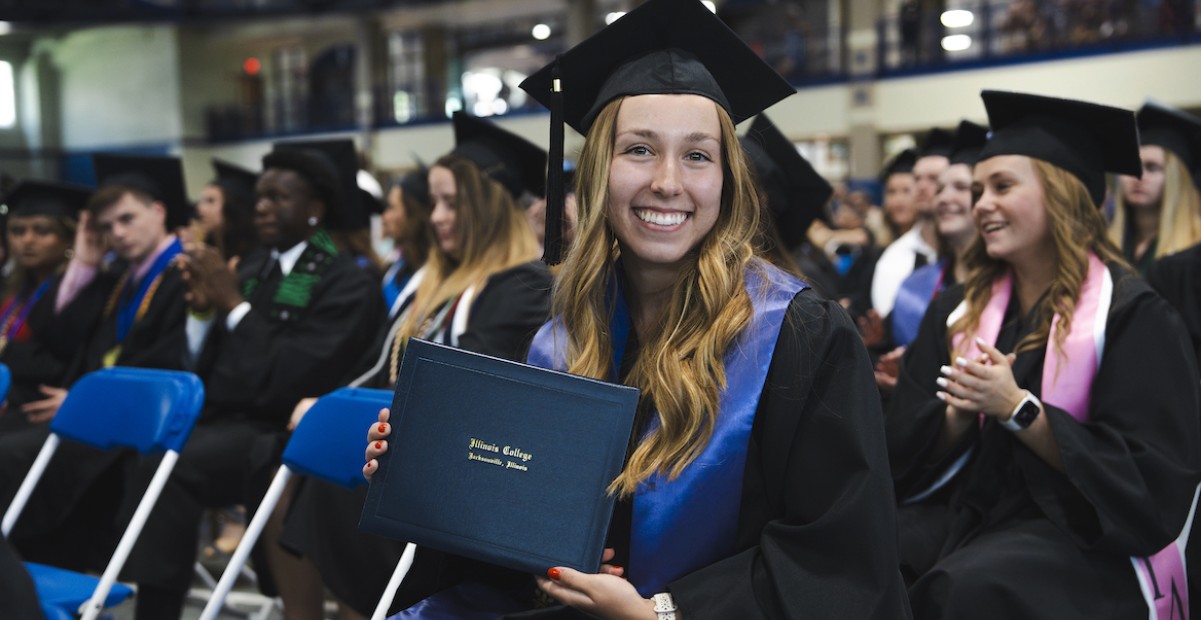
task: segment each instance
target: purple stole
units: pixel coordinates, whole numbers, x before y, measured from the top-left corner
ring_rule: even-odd
[[[746,272],[746,285],[754,310],[752,321],[730,346],[724,357],[727,384],[720,394],[720,408],[714,431],[705,449],[674,481],[657,474],[640,486],[634,497],[628,577],[645,598],[665,590],[668,583],[731,555],[736,537],[744,469],[751,430],[782,323],[794,295],[808,287],[804,282],[758,259]],[[467,610],[455,605],[480,595],[477,584],[463,584],[428,598],[392,618],[429,620],[468,617],[475,619],[494,618],[518,610],[508,606],[513,600],[496,601],[495,614],[490,616],[475,609]],[[534,338],[527,360],[530,364],[561,370],[566,369],[566,335],[561,321],[554,320],[545,324]],[[614,376],[621,365],[621,357],[630,327],[623,297],[615,286],[615,310],[610,333],[614,335]]]
[[[944,281],[944,271],[948,265],[945,259],[918,269],[905,279],[898,291],[891,315],[893,341],[896,346],[906,346],[914,340],[925,312],[933,297],[942,290]]]
[[[1088,270],[1073,317],[1072,328],[1064,342],[1061,359],[1060,351],[1055,345],[1059,316],[1053,317],[1044,362],[1041,390],[1042,400],[1065,411],[1082,424],[1088,421],[1092,384],[1104,353],[1105,332],[1113,291],[1113,281],[1108,269],[1095,254],[1090,253]],[[1152,618],[1180,618],[1187,620],[1189,607],[1184,554],[1190,527],[1187,523],[1179,539],[1152,556],[1130,558]],[[1008,273],[994,282],[990,299],[980,318],[977,335],[988,343],[995,343],[1012,293],[1012,276]],[[968,340],[961,332],[954,339],[954,349],[969,359],[976,359],[982,353],[973,338]],[[967,309],[965,302],[948,317],[947,325],[953,323]]]

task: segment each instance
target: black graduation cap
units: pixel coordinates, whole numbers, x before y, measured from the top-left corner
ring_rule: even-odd
[[[1088,190],[1095,204],[1100,205],[1105,197],[1105,171],[1140,177],[1142,169],[1137,128],[1133,111],[1087,102],[1020,93],[986,90],[982,94],[992,131],[992,138],[981,151],[979,161],[1000,155],[1023,155],[1042,160],[1065,170],[1080,179]]]
[[[1136,113],[1141,144],[1159,146],[1174,153],[1180,159],[1192,176],[1194,183],[1201,188],[1201,119],[1184,111],[1149,100]]]
[[[55,217],[68,217],[76,220],[80,211],[85,207],[90,196],[94,190],[84,186],[61,182],[27,179],[19,182],[8,192],[4,199],[7,215],[12,216],[43,215]]]
[[[405,194],[413,197],[422,204],[428,205],[430,202],[428,178],[428,170],[424,164],[419,162],[417,169],[407,174],[397,183]]]
[[[345,231],[362,229],[370,226],[370,216],[360,198],[356,178],[358,167],[356,150],[353,140],[347,139],[275,143],[273,151],[263,157],[263,168],[282,168],[296,171],[311,182],[326,206],[324,226],[331,231]]]
[[[951,164],[966,164],[972,167],[977,160],[981,150],[988,140],[988,128],[970,121],[962,120],[955,133],[953,144],[950,150],[948,157]]]
[[[918,159],[929,156],[938,156],[949,157],[953,147],[955,138],[955,134],[945,129],[939,128],[932,128],[926,134],[919,149],[918,154]]]
[[[97,153],[91,156],[99,187],[123,185],[145,193],[155,200],[163,203],[167,210],[166,225],[169,230],[187,225],[191,215],[191,208],[186,197],[182,165],[179,158],[159,156],[138,156]]]
[[[259,174],[235,164],[214,157],[211,162],[217,177],[211,182],[222,189],[226,202],[242,208],[254,209],[256,191],[256,185]]]
[[[456,145],[451,154],[463,157],[475,163],[483,172],[506,188],[513,197],[517,198],[527,191],[540,196],[544,195],[544,185],[546,178],[547,152],[526,139],[491,122],[476,118],[464,112],[454,112],[453,119]]]
[[[787,247],[795,247],[803,240],[810,225],[815,220],[825,216],[824,206],[834,191],[832,187],[797,150],[794,146],[763,113],[755,119],[741,143],[751,162],[763,191],[767,196],[767,207],[781,238]]]
[[[917,151],[911,148],[902,151],[895,156],[883,168],[880,175],[880,181],[882,185],[887,183],[889,177],[895,174],[907,174],[912,172],[917,159]]]
[[[709,98],[723,107],[738,124],[796,91],[699,0],[648,0],[523,81],[520,87],[551,110],[551,153],[549,165],[546,246],[545,260],[553,264],[559,260],[563,203],[562,170],[562,122],[585,134],[600,110],[612,100],[627,95],[660,94],[695,94]]]

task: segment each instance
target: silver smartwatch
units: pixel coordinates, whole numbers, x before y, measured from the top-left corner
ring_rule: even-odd
[[[1032,425],[1039,415],[1041,408],[1041,404],[1040,400],[1027,390],[1024,397],[1017,405],[1007,420],[999,422],[1003,427],[1011,431],[1017,432],[1025,429]]]
[[[677,607],[670,593],[656,593],[652,598],[655,605],[654,610],[658,616],[658,620],[676,620],[676,615]]]

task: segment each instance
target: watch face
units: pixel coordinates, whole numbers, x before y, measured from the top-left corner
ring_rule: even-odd
[[[1013,416],[1013,421],[1022,428],[1028,428],[1035,420],[1038,416],[1039,412],[1039,408],[1037,404],[1027,399]]]

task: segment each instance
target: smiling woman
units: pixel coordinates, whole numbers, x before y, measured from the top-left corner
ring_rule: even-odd
[[[400,618],[496,617],[515,612],[522,618],[808,618],[906,618],[908,614],[895,554],[895,525],[879,407],[866,352],[853,324],[839,304],[821,299],[803,283],[756,256],[753,242],[760,226],[758,194],[733,127],[795,91],[708,10],[695,0],[649,0],[540,71],[521,86],[586,136],[576,173],[579,227],[553,289],[553,321],[543,326],[530,348],[529,363],[640,388],[637,427],[623,470],[608,488],[617,497],[602,566],[596,575],[553,566],[542,576],[499,582],[495,566],[457,575],[417,556],[409,577],[453,586],[422,600],[408,591]],[[372,428],[367,456],[373,459],[386,450],[387,418]],[[558,102],[552,92],[558,69],[569,88]],[[371,475],[379,464],[371,459],[363,471]],[[549,195],[548,212],[559,202]]]
[[[947,289],[931,304],[904,361],[886,420],[893,474],[903,506],[900,518],[901,559],[916,617],[924,618],[1021,618],[1185,616],[1188,601],[1174,595],[1145,600],[1144,593],[1185,593],[1182,535],[1201,477],[1196,364],[1179,335],[1184,329],[1176,315],[1127,267],[1109,238],[1097,204],[1104,197],[1105,172],[1136,174],[1140,166],[1133,113],[1084,102],[986,90],[983,96],[994,134],[973,171],[974,217],[982,233],[963,257],[969,272],[963,285]]]

